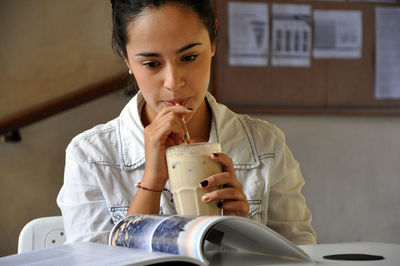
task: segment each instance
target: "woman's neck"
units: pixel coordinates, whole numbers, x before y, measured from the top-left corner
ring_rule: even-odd
[[[211,129],[212,112],[206,100],[205,99],[191,119],[187,123],[189,134],[191,138],[191,142],[193,143],[200,142],[208,142]]]

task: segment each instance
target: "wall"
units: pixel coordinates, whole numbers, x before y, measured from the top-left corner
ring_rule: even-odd
[[[111,34],[112,30],[111,17],[111,8],[109,0],[82,0],[78,1],[62,0],[31,0],[0,0],[0,34],[1,38],[0,47],[0,119],[8,117],[25,110],[78,91],[82,88],[115,76],[126,70],[126,66],[114,53],[111,48]]]
[[[304,116],[262,116],[262,118],[276,124],[285,131],[288,144],[291,148],[294,155],[300,164],[306,184],[303,190],[313,214],[313,224],[318,235],[318,241],[322,243],[331,242],[364,241],[375,241],[400,243],[400,195],[398,191],[400,187],[400,142],[399,138],[400,126],[400,117],[376,117],[368,116],[364,117]]]
[[[0,63],[0,119],[7,117],[25,110],[77,91],[81,88],[109,78],[126,71],[126,66],[111,49],[111,6],[109,0],[82,0],[78,1],[62,0],[17,0],[0,0],[0,7]],[[17,237],[24,224],[34,218],[61,214],[55,202],[55,198],[62,183],[65,147],[73,136],[94,124],[106,121],[117,115],[127,98],[113,94],[107,97],[24,128],[20,132],[24,141],[20,143],[0,143],[0,256],[17,252]]]
[[[65,149],[72,138],[79,133],[97,124],[105,122],[117,116],[129,99],[120,90],[107,96],[103,97],[81,106],[62,113],[20,130],[22,142],[18,143],[0,143],[0,211],[1,215],[0,224],[0,257],[17,252],[17,245],[19,233],[25,224],[35,218],[46,216],[62,215],[56,203],[56,197],[63,182],[63,177]]]

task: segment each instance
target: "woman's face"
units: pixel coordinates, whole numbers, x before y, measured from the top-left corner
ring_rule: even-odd
[[[145,110],[151,122],[164,107],[179,104],[196,111],[203,102],[209,84],[211,59],[214,54],[215,47],[211,42],[208,32],[196,13],[177,4],[167,4],[158,9],[154,8],[146,9],[127,27],[128,41],[126,46],[127,54],[126,62],[132,71],[146,102]],[[192,117],[185,117],[187,121]]]

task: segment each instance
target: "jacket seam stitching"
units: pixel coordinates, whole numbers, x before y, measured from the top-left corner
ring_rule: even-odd
[[[118,133],[119,143],[119,152],[121,165],[124,165],[125,167],[125,160],[124,155],[122,142],[121,129],[121,119],[119,115],[118,120],[118,130],[116,131],[118,131],[117,135]]]
[[[268,154],[259,155],[259,157],[258,157],[260,160],[266,158],[275,158],[275,153],[266,153]]]
[[[111,206],[109,207],[111,212],[120,211],[125,211],[129,209],[129,206],[125,205],[126,206]]]
[[[116,126],[112,126],[112,127],[104,129],[101,129],[91,130],[91,132],[83,133],[77,137],[76,137],[74,141],[77,143],[81,140],[86,138],[91,137],[94,135],[98,135],[100,133],[107,133],[116,130]]]
[[[243,121],[237,116],[236,116],[242,126],[247,138],[247,140],[251,148],[252,154],[252,155],[254,162],[250,164],[236,164],[239,165],[255,165],[257,164],[256,155],[255,157],[255,152],[254,150],[252,141],[251,141],[248,133],[243,123],[245,122]]]
[[[105,161],[89,161],[90,164],[102,166],[110,166],[116,168],[120,170],[122,170],[122,168],[120,164],[115,164]]]

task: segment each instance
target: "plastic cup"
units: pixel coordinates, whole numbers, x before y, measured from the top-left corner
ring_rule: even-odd
[[[185,144],[168,148],[166,154],[170,186],[174,197],[174,201],[176,206],[178,215],[203,216],[209,216],[222,215],[222,210],[217,207],[217,201],[207,203],[201,202],[201,197],[206,193],[219,188],[214,188],[210,190],[204,190],[199,187],[199,183],[211,175],[222,172],[222,168],[220,164],[213,161],[209,156],[213,153],[217,153],[221,152],[221,145],[218,143],[204,143]]]

